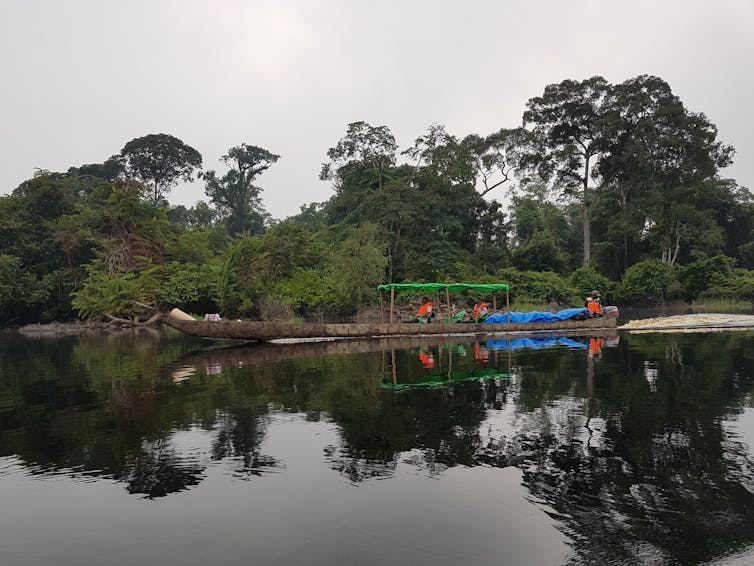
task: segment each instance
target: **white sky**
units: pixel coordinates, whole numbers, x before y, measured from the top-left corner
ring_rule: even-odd
[[[0,194],[8,194],[37,167],[59,171],[85,163],[102,162],[133,138],[160,132],[173,134],[202,153],[205,168],[223,169],[217,159],[230,147],[245,142],[281,155],[280,161],[258,179],[267,209],[276,219],[297,213],[302,204],[328,199],[333,189],[317,177],[327,150],[344,135],[347,123],[359,120],[390,127],[404,149],[433,122],[444,124],[452,135],[485,134],[519,124],[527,99],[540,95],[546,85],[568,78],[580,80],[598,74],[615,83],[640,74],[654,74],[665,79],[691,110],[704,112],[719,128],[720,139],[737,148],[736,163],[723,173],[754,189],[754,1],[750,0],[528,0],[452,0],[331,0],[0,0]],[[197,183],[174,188],[169,201],[189,206],[205,196]]]

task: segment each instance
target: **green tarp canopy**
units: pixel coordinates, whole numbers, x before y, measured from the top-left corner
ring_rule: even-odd
[[[377,291],[389,291],[394,288],[397,291],[403,290],[424,291],[441,291],[446,289],[450,292],[458,292],[470,290],[488,293],[493,293],[499,291],[505,291],[509,290],[509,285],[505,284],[476,284],[454,283],[425,283],[421,284],[417,283],[390,283],[392,284],[381,285],[377,287]]]

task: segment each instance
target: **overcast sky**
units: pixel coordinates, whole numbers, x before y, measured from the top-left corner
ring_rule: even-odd
[[[0,0],[0,70],[3,79],[0,88],[0,194],[7,194],[38,168],[60,171],[86,163],[102,162],[135,137],[162,132],[176,136],[202,153],[205,167],[224,171],[218,160],[229,147],[245,142],[281,155],[279,162],[258,179],[268,211],[277,219],[297,213],[302,204],[328,199],[333,189],[317,177],[327,150],[343,136],[348,123],[360,120],[390,128],[404,149],[432,123],[444,124],[452,135],[485,134],[520,123],[527,99],[541,94],[547,84],[599,75],[614,83],[643,73],[663,77],[691,110],[704,112],[719,128],[719,138],[737,149],[735,164],[723,173],[754,189],[754,0],[652,0],[648,1],[570,0],[487,1],[237,0]],[[174,188],[168,200],[189,206],[204,197],[201,184]]]

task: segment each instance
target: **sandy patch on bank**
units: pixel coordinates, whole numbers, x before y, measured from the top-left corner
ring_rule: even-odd
[[[677,330],[681,331],[686,330],[692,331],[696,329],[721,328],[741,328],[754,327],[754,315],[722,314],[705,314],[694,314],[634,320],[617,328],[621,330]]]

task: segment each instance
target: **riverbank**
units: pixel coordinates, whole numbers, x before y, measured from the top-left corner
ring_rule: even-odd
[[[86,321],[71,321],[67,322],[37,323],[3,330],[17,332],[26,336],[35,336],[39,337],[48,336],[74,335],[100,334],[121,331],[120,327],[105,323]]]

